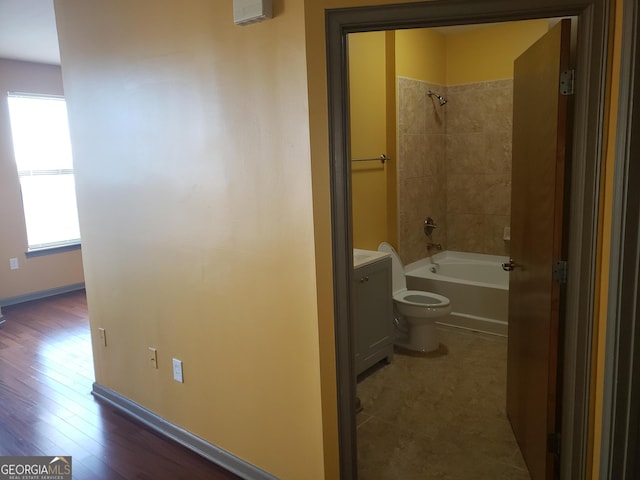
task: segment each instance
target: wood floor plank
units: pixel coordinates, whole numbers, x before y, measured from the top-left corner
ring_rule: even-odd
[[[2,308],[6,322],[0,329],[0,455],[72,455],[74,480],[185,479],[235,480],[240,478],[155,432],[107,404],[101,403],[90,394],[94,378],[90,333],[85,294],[81,291]]]

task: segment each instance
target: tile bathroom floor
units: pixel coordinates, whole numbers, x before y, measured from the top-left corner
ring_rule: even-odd
[[[439,326],[440,348],[437,352],[421,355],[397,349],[392,363],[364,373],[356,389],[364,409],[357,415],[358,430],[358,468],[360,480],[480,480],[484,479],[531,480],[505,414],[507,338]]]

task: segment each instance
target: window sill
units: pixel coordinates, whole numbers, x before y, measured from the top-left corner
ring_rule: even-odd
[[[73,251],[81,249],[81,243],[71,244],[58,246],[48,247],[37,249],[27,251],[25,254],[27,258],[32,258],[36,257]]]

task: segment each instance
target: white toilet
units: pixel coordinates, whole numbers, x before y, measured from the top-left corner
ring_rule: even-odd
[[[379,251],[390,253],[392,261],[392,283],[396,332],[398,336],[394,342],[398,346],[414,351],[427,352],[439,349],[439,341],[434,322],[452,312],[449,299],[437,294],[423,291],[407,290],[404,268],[399,256],[393,247],[384,241],[378,246]]]

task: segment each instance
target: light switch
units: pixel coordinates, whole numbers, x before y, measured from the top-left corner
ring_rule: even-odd
[[[175,381],[182,383],[184,383],[183,378],[183,376],[182,361],[179,360],[174,358],[173,361],[173,377]]]
[[[158,368],[157,353],[157,349],[155,348],[149,347],[149,358],[152,368],[156,369]]]

